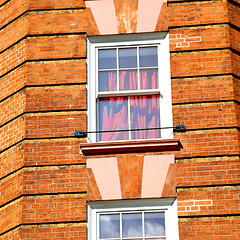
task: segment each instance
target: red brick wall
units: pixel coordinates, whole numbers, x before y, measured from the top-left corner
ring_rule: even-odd
[[[174,125],[184,124],[187,128],[187,133],[174,135],[181,139],[184,148],[181,152],[176,154],[176,186],[178,203],[179,227],[180,239],[192,240],[219,239],[239,239],[239,224],[240,214],[238,201],[240,192],[239,184],[240,178],[240,166],[239,162],[240,144],[239,119],[239,42],[240,38],[239,23],[239,3],[232,1],[211,1],[207,2],[187,1],[175,2],[171,0],[168,3],[172,83],[173,115]]]
[[[86,239],[86,207],[87,177],[84,158],[79,154],[79,143],[85,140],[73,138],[73,131],[86,128],[86,14],[84,1],[67,0],[11,0],[9,1],[0,1],[0,90],[0,154],[1,168],[0,175],[1,179],[0,188],[1,195],[0,202],[0,239]]]

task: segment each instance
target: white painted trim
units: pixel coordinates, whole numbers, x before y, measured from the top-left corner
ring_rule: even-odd
[[[166,240],[179,240],[178,225],[177,204],[177,200],[174,198],[163,198],[161,199],[154,199],[132,200],[108,201],[103,201],[88,203],[87,209],[88,213],[88,225],[87,223],[88,240],[97,240],[97,234],[98,228],[97,219],[97,215],[102,212],[106,212],[141,211],[159,211],[163,210],[165,213],[165,220]]]
[[[158,58],[159,66],[159,89],[154,91],[149,90],[131,91],[131,94],[137,95],[145,93],[148,95],[160,91],[160,127],[173,127],[172,114],[171,87],[170,70],[169,36],[165,32],[161,34],[157,33],[149,34],[138,34],[111,36],[104,36],[90,37],[87,44],[88,50],[87,60],[88,66],[88,71],[87,69],[88,77],[88,85],[87,89],[88,93],[87,107],[88,111],[87,116],[88,120],[88,131],[97,131],[97,105],[96,98],[100,96],[116,96],[121,93],[114,94],[114,92],[98,93],[96,80],[97,78],[97,57],[96,52],[98,48],[107,47],[129,46],[133,45],[138,46],[156,44],[159,46]],[[173,129],[170,128],[161,130],[161,138],[166,139],[173,138]],[[87,134],[91,142],[97,142],[96,134]],[[126,96],[128,91],[122,91],[121,96]]]
[[[164,54],[164,58],[159,55],[159,73],[160,75],[159,80],[160,94],[161,92],[160,103],[160,114],[161,124],[160,122],[161,127],[166,127],[173,126],[172,113],[172,107],[171,88],[170,67],[170,62],[169,41],[169,37],[167,34],[166,38],[162,42],[160,46],[160,53]],[[161,138],[167,139],[169,138],[173,138],[173,129],[163,129],[161,132]],[[160,80],[164,79],[164,81]]]

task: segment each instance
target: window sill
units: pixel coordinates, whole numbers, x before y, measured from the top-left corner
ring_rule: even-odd
[[[86,143],[80,144],[80,148],[81,152],[85,155],[109,154],[113,154],[129,152],[147,152],[168,151],[178,151],[183,148],[181,143],[179,139],[160,139],[156,140],[142,140],[134,141],[112,142],[106,142],[90,143]]]

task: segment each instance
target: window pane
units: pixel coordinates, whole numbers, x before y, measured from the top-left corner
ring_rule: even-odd
[[[158,70],[156,69],[145,69],[140,71],[140,88],[143,89],[157,89],[158,87]]]
[[[124,130],[128,129],[128,125],[127,118],[128,120],[127,105],[127,98],[125,97],[118,97],[114,98],[100,98],[99,103],[99,129],[100,131],[109,130]],[[99,135],[100,141],[122,140],[124,140],[128,139],[128,132],[111,132],[107,133],[102,133]]]
[[[119,78],[120,82],[119,86],[120,90],[130,90],[137,89],[137,71],[135,70],[129,70],[127,71],[120,71],[120,75]]]
[[[119,49],[119,67],[122,68],[136,68],[137,66],[137,48],[127,48],[125,49]]]
[[[142,227],[142,214],[140,213],[134,213],[130,214],[122,214],[122,234],[123,238],[132,237],[141,237],[143,236]]]
[[[140,49],[139,47],[140,59],[140,67],[149,67],[158,66],[158,60],[157,51],[157,47],[141,47]]]
[[[98,76],[99,82],[99,83],[98,87],[100,92],[105,91],[115,91],[117,90],[117,86],[116,71],[111,71],[107,72],[99,72]]]
[[[143,240],[143,238],[123,238],[123,240]]]
[[[120,214],[103,214],[105,215],[100,215],[100,238],[119,238],[120,236]]]
[[[138,96],[130,97],[130,107],[131,115],[130,113],[131,121],[131,129],[148,128],[153,128],[160,127],[160,116],[159,99],[159,95],[155,95],[151,96]],[[158,129],[156,130],[134,131],[130,134],[132,134],[132,139],[143,139],[160,138],[160,130]]]
[[[165,237],[160,237],[156,238],[145,238],[145,240],[165,240],[167,238]]]
[[[115,69],[117,68],[116,59],[116,49],[101,49],[103,50],[98,50],[98,69]]]
[[[156,213],[146,213],[144,214],[145,224],[145,233],[146,237],[163,236],[165,236],[165,217],[163,212],[160,212]]]

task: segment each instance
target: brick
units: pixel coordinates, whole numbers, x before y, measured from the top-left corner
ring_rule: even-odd
[[[156,26],[155,31],[167,31],[168,29],[169,22],[168,17],[168,11],[167,4],[165,1],[162,5],[162,6],[159,16]]]
[[[29,9],[32,10],[50,9],[68,9],[81,8],[85,8],[85,4],[84,0],[50,0],[52,1],[46,0],[29,0]]]
[[[40,11],[32,12],[28,13],[29,19],[29,26],[28,33],[31,35],[49,34],[78,33],[82,33],[86,32],[86,18],[85,9],[71,9],[67,10],[60,10],[44,11]]]
[[[2,5],[4,1],[5,3],[0,9],[0,29],[11,21],[17,18],[28,9],[28,0],[15,0],[7,1],[1,0],[0,3],[0,5]]]
[[[142,183],[143,165],[143,156],[139,155],[140,156],[124,155],[122,156],[117,158],[119,171],[119,175],[121,188],[122,196],[123,199],[140,198],[141,196]]]
[[[196,25],[211,24],[220,23],[224,23],[228,22],[228,5],[226,1],[222,0],[214,2],[213,1],[201,2],[191,2],[173,3],[169,3],[168,5],[169,27],[186,26]]]
[[[239,28],[240,26],[240,22],[239,18],[240,10],[238,5],[236,4],[235,4],[228,2],[229,19],[230,23],[231,23],[237,27]],[[239,1],[235,1],[238,2],[239,5]]]
[[[86,110],[86,90],[85,86],[77,85],[72,85],[66,86],[52,86],[29,88],[26,94],[27,100],[26,107],[26,111],[30,112],[34,111],[43,111],[64,110],[73,110],[71,109],[78,110]]]
[[[233,128],[234,129],[219,129],[207,130],[189,131],[184,134],[175,133],[175,137],[180,139],[183,146],[183,150],[175,155],[179,158],[189,157],[193,157],[202,156],[202,157],[222,155],[239,155],[239,131]]]
[[[86,160],[79,153],[79,144],[85,140],[73,138],[64,138],[62,139],[48,139],[30,140],[26,141],[24,147],[25,151],[26,163],[25,161],[26,166],[47,165],[57,165],[74,164],[78,164],[85,163]]]
[[[57,59],[80,58],[86,58],[86,51],[85,47],[86,41],[84,36],[78,35],[73,35],[65,36],[57,35],[59,36],[31,37],[25,39],[13,47],[4,52],[0,56],[0,63],[2,64],[2,68],[0,72],[0,76],[8,72],[22,64],[28,60],[34,60]]]
[[[52,138],[67,137],[72,136],[75,131],[80,130],[84,130],[86,127],[86,112],[76,111],[74,112],[64,112],[56,113],[58,112],[48,113],[42,113],[36,114],[38,113],[27,114],[25,120],[26,118],[26,138]]]
[[[69,33],[69,34],[86,32],[86,24],[85,20],[86,18],[85,14],[85,10],[81,9],[75,10],[60,10],[29,12],[26,13],[15,21],[8,25],[0,31],[0,52],[27,36],[35,35],[52,34],[62,34]]]
[[[73,138],[63,138],[61,139],[49,139],[29,140],[25,140],[3,152],[0,155],[1,168],[0,177],[2,178],[14,171],[16,171],[21,168],[25,166],[34,166],[53,165],[84,164],[85,160],[82,155],[79,154],[79,144],[85,140]]]
[[[89,168],[87,170],[87,191],[88,197],[87,195],[87,200],[90,201],[102,200],[102,198],[98,187],[92,170],[93,169]]]
[[[0,10],[0,28],[5,25],[7,24],[14,19],[18,18],[20,15],[29,10],[37,10],[58,9],[72,9],[85,8],[85,2],[82,0],[66,0],[68,1],[62,0],[15,0],[7,1],[1,0],[0,5],[1,5],[5,2],[3,6]]]
[[[183,103],[200,102],[214,102],[238,99],[239,94],[237,90],[239,88],[238,84],[238,80],[231,76],[227,75],[223,75],[221,76],[212,76],[200,77],[184,78],[180,78],[172,79],[172,103],[175,104]],[[218,89],[218,91],[215,90]]]
[[[181,207],[186,206],[198,206],[198,209],[192,208],[190,207],[190,209],[185,211],[179,212],[179,216],[184,216],[219,215],[226,215],[239,214],[239,204],[237,199],[239,195],[240,191],[239,186],[229,186],[225,185],[225,186],[206,187],[202,187],[196,188],[198,187],[187,189],[189,188],[182,188],[184,189],[178,188],[177,191],[178,203]]]
[[[82,239],[86,239],[86,231],[87,231],[86,227],[86,223],[82,222],[84,223],[65,223],[53,224],[49,224],[31,225],[23,226],[21,230],[22,236],[25,239],[51,239],[51,240],[60,238],[66,240],[70,238],[75,240],[79,239],[84,240]]]
[[[50,85],[57,84],[57,85],[61,84],[86,83],[86,60],[82,59],[78,59],[74,60],[72,59],[70,60],[62,60],[46,61],[34,62],[28,63],[26,67],[27,71],[26,78],[27,76],[28,85]]]
[[[171,71],[172,77],[200,76],[205,75],[225,74],[234,73],[238,70],[235,70],[232,64],[232,61],[235,56],[230,50],[216,50],[212,51],[208,51],[179,53],[171,53]],[[240,61],[236,59],[236,62]],[[237,65],[236,63],[236,68],[238,68]]]
[[[25,108],[26,100],[24,92],[20,92],[15,95],[14,95],[2,102],[0,102],[0,127],[4,124],[10,121],[23,113]]]
[[[175,164],[170,164],[169,167],[165,181],[165,183],[162,192],[162,196],[160,197],[176,197],[176,168]]]
[[[7,203],[23,195],[44,194],[63,193],[82,192],[86,192],[87,188],[86,181],[86,170],[84,165],[61,165],[63,166],[35,167],[26,167],[2,179],[0,186],[1,193],[2,197],[0,204],[2,205]]]
[[[23,65],[19,68],[18,68],[10,73],[1,78],[0,85],[1,92],[0,101],[6,98],[17,91],[18,91],[23,88],[26,84],[26,70],[25,65]]]
[[[0,128],[0,152],[9,147],[19,142],[24,139],[25,127],[25,122],[24,117],[21,117],[17,119]]]
[[[174,126],[183,124],[189,129],[200,129],[217,128],[240,127],[237,117],[237,111],[238,105],[231,101],[228,102],[207,103],[185,104],[181,104],[173,106]],[[194,95],[194,90],[192,92]]]
[[[1,234],[8,230],[17,226],[22,223],[22,220],[21,213],[23,209],[22,202],[21,198],[16,200],[0,208],[0,234]]]
[[[203,49],[230,48],[231,42],[231,33],[237,31],[232,29],[229,25],[225,24],[218,25],[213,25],[194,27],[187,27],[189,28],[183,27],[175,28],[171,30],[169,38],[170,38],[170,51],[181,51]],[[236,43],[233,40],[232,43]]]
[[[230,41],[231,41],[230,43],[232,48],[237,51],[239,52],[240,50],[240,40],[238,36],[239,36],[240,32],[240,31],[233,28],[230,28]]]
[[[87,25],[87,36],[93,36],[101,34],[99,32],[99,31],[98,27],[95,21],[94,17],[90,8],[86,8],[86,15],[87,21],[86,19]]]
[[[0,70],[0,76],[1,76],[12,70],[16,68],[21,64],[23,63],[28,59],[27,54],[27,45],[26,41],[22,41],[15,46],[0,54],[0,63],[2,67]]]
[[[15,239],[13,240],[18,240],[22,239],[21,232],[20,228],[15,228],[15,229],[11,231],[6,233],[1,236],[2,240],[10,240]]]
[[[22,211],[23,223],[25,224],[42,223],[63,222],[86,221],[86,194],[59,194],[57,195],[52,195],[32,196],[24,197],[22,198],[23,204]]]
[[[179,222],[179,230],[180,238],[187,238],[188,240],[191,235],[193,240],[202,239],[237,239],[236,236],[238,236],[239,232],[239,217],[231,217],[225,216],[227,217],[212,217],[192,218],[194,219],[188,218],[181,218]],[[231,226],[236,226],[236,229],[232,229],[228,227]],[[217,227],[213,229],[212,226],[213,226]],[[201,230],[204,229],[204,231]],[[224,231],[224,236],[223,234]]]
[[[127,1],[123,2],[114,0],[115,9],[117,20],[118,28],[118,32],[119,34],[128,33],[136,33],[137,23],[137,17],[138,1],[136,0],[131,1],[133,2]]]
[[[60,222],[86,221],[86,201],[85,194],[60,194],[58,195],[29,196],[25,196],[4,206],[4,207],[0,209],[1,214],[0,223],[1,229],[1,233],[5,232],[9,227],[13,228],[19,224],[47,223]]]
[[[228,158],[220,157],[216,160],[210,157],[207,161],[201,161],[201,159],[197,159],[193,162],[180,162],[176,164],[176,169],[177,187],[199,186],[222,185],[234,184],[238,184],[240,176],[239,172],[240,169],[239,158],[235,157],[235,160],[232,156],[233,161]],[[185,174],[189,172],[191,174]]]
[[[57,84],[56,85],[70,83],[68,84],[77,83],[86,83],[86,60],[75,60],[65,60],[49,61],[29,62],[24,64],[20,67],[1,78],[0,85],[2,92],[0,99],[1,100],[18,91],[26,86],[44,85]]]

